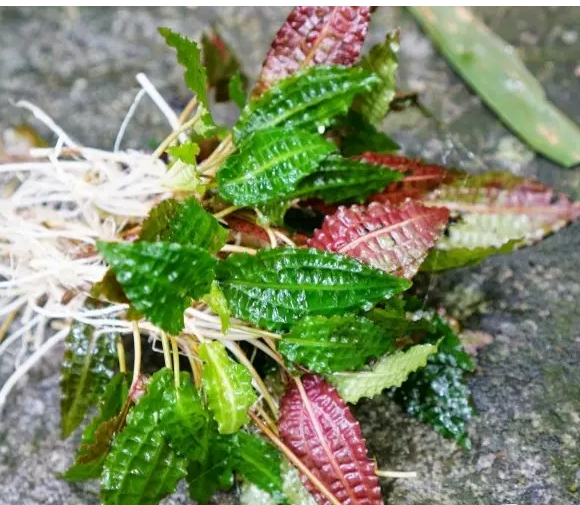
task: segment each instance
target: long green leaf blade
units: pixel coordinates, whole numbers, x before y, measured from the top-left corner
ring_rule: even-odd
[[[79,425],[90,407],[96,404],[113,374],[117,362],[115,340],[114,334],[109,333],[98,335],[94,326],[75,321],[65,341],[65,351],[61,371],[61,429],[63,438],[68,437]]]
[[[206,211],[199,203],[196,198],[191,197],[181,202],[174,199],[166,199],[152,209],[148,217],[143,223],[139,237],[139,241],[152,242],[161,241],[194,246],[204,249],[213,254],[217,253],[225,244],[228,233],[226,229],[219,224],[218,220]]]
[[[357,94],[368,91],[380,81],[375,75],[361,68],[349,68],[338,66],[313,66],[281,81],[268,90],[259,98],[247,104],[234,128],[235,141],[240,141],[254,131],[280,126],[297,128],[314,132],[331,124],[334,118],[347,112]]]
[[[245,254],[233,254],[218,265],[217,277],[234,316],[269,329],[282,329],[290,327],[300,318],[309,315],[332,315],[359,309],[369,309],[375,304],[405,290],[412,284],[408,281],[394,277],[348,257],[311,249],[276,248],[268,251],[261,251],[253,256]]]
[[[184,326],[183,312],[191,303],[192,299],[199,299],[210,290],[216,261],[207,251],[195,246],[184,246],[174,243],[155,242],[117,243],[98,242],[98,248],[108,262],[131,303],[152,322],[171,334],[178,334]]]
[[[580,162],[580,128],[548,100],[540,83],[522,63],[514,49],[490,30],[465,7],[410,7],[412,13],[452,66],[511,129],[534,149],[557,163],[568,167]]]
[[[300,131],[275,128],[256,132],[245,141],[240,153],[230,156],[217,174],[220,197],[237,205],[257,205],[281,199],[291,194],[300,180],[313,172],[321,161],[332,152],[336,150],[335,146],[318,135]]]
[[[316,373],[327,373],[348,370],[355,370],[363,366],[368,359],[380,356],[394,349],[394,339],[369,319],[351,314],[344,314],[331,317],[313,316],[302,319],[293,327],[291,332],[280,340],[278,347],[279,352],[292,362],[303,366]]]
[[[199,356],[204,362],[202,377],[203,386],[208,398],[208,404],[218,424],[220,434],[231,434],[240,429],[248,420],[247,411],[258,398],[251,383],[252,378],[250,373],[246,367],[236,362],[229,357],[223,344],[217,341],[201,344],[199,348]]]
[[[385,389],[400,386],[408,377],[411,373],[418,369],[426,366],[428,357],[437,352],[437,344],[422,344],[413,346],[405,351],[399,351],[385,356],[368,370],[357,372],[340,372],[332,374],[326,377],[337,389],[343,399],[350,403],[356,403],[363,397],[371,398],[379,394]]]

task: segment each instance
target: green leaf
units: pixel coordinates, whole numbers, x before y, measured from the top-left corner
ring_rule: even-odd
[[[337,120],[337,125],[335,131],[340,135],[341,150],[342,154],[347,157],[359,155],[369,151],[376,153],[391,153],[400,150],[400,146],[393,140],[384,133],[377,130],[374,126],[367,122],[363,116],[358,112],[351,109],[346,116]]]
[[[174,199],[166,199],[152,209],[148,217],[143,223],[139,240],[147,242],[155,242],[160,241],[195,246],[206,250],[212,254],[217,253],[226,242],[228,233],[226,228],[222,227],[217,219],[207,212],[193,196],[181,202]]]
[[[238,205],[257,205],[278,200],[290,195],[300,180],[313,172],[321,161],[337,148],[331,143],[326,141],[318,135],[300,131],[275,128],[256,132],[243,143],[240,153],[229,156],[216,175],[219,188],[219,194],[223,199]]]
[[[360,96],[360,110],[363,116],[373,125],[379,125],[389,110],[390,104],[395,96],[395,87],[396,73],[398,66],[397,54],[400,47],[400,34],[397,29],[387,35],[384,42],[373,47],[369,53],[363,59],[360,65],[367,70],[375,73],[380,79],[380,84],[364,94]]]
[[[467,424],[473,416],[473,409],[471,405],[470,391],[464,379],[464,373],[474,370],[474,365],[469,356],[461,347],[460,338],[435,314],[431,320],[431,333],[427,340],[441,339],[437,354],[430,356],[426,367],[412,374],[395,394],[396,399],[403,405],[407,412],[420,420],[433,426],[436,431],[446,438],[453,438],[461,446],[470,448],[470,442],[467,431]]]
[[[125,294],[123,289],[117,280],[113,272],[110,268],[104,275],[102,280],[93,284],[90,291],[91,296],[96,299],[105,299],[112,303],[129,303],[129,301]]]
[[[201,504],[207,503],[213,495],[215,491],[229,489],[233,484],[233,461],[232,454],[233,446],[231,436],[218,435],[217,431],[212,433],[209,445],[211,449],[204,460],[200,461],[190,461],[187,468],[187,479],[189,491],[189,495],[192,499]]]
[[[237,143],[254,131],[280,126],[291,127],[314,132],[318,132],[331,124],[335,116],[346,114],[354,98],[357,94],[371,90],[380,81],[377,77],[363,69],[337,66],[313,66],[277,83],[257,99],[249,102],[243,110],[234,129],[234,135]]]
[[[218,281],[227,299],[234,316],[271,330],[288,328],[300,318],[309,315],[332,315],[358,309],[369,309],[375,304],[407,289],[411,285],[409,281],[391,276],[349,257],[311,249],[278,248],[270,250],[263,250],[252,256],[245,254],[232,254],[218,265],[217,274]]]
[[[217,340],[208,343],[204,343],[199,346],[199,356],[204,362],[202,377],[203,387],[207,395],[209,407],[213,413],[218,425],[219,433],[224,434],[231,434],[240,429],[248,420],[247,412],[257,398],[251,382],[252,378],[250,373],[246,367],[238,363],[229,357],[223,344]]]
[[[540,83],[523,64],[514,48],[501,39],[464,7],[410,7],[411,11],[426,32],[454,68],[482,99],[514,132],[534,149],[557,163],[568,167],[580,162],[580,128],[549,101]]]
[[[129,385],[125,374],[118,373],[111,379],[99,401],[99,412],[85,428],[82,436],[81,445],[74,464],[60,477],[66,480],[76,482],[100,477],[103,463],[107,453],[113,433],[109,437],[103,436],[107,430],[103,430],[103,425],[112,425],[111,421],[120,414],[127,398]]]
[[[196,43],[177,33],[167,28],[159,28],[158,31],[165,39],[167,44],[176,49],[178,62],[186,69],[185,76],[185,81],[187,85],[196,95],[197,101],[202,104],[207,108],[208,107],[206,70],[201,61],[201,52]]]
[[[329,203],[352,201],[362,203],[371,195],[382,190],[391,183],[403,179],[403,173],[394,170],[390,170],[378,165],[373,165],[362,161],[345,159],[340,156],[330,156],[321,163],[316,172],[304,178],[300,183],[292,196],[303,198],[317,197]]]
[[[234,434],[236,447],[233,458],[234,470],[279,501],[283,500],[284,496],[282,490],[282,477],[280,469],[281,460],[279,451],[273,446],[256,435],[251,435],[242,431]]]
[[[183,144],[176,145],[167,147],[167,150],[171,157],[176,160],[179,160],[187,164],[194,165],[196,162],[196,157],[200,152],[200,148],[198,144],[190,141]]]
[[[216,260],[200,247],[161,242],[109,243],[99,241],[97,246],[111,267],[131,303],[153,323],[171,334],[178,334],[183,328],[183,313],[193,300],[200,298],[209,291],[213,280]]]
[[[109,333],[98,335],[94,326],[85,324],[78,321],[73,321],[70,332],[65,340],[65,351],[61,368],[61,429],[63,438],[67,438],[80,424],[90,407],[95,405],[104,391],[107,384],[113,375],[117,363],[115,339],[115,334]]]
[[[385,353],[394,349],[394,339],[369,319],[351,314],[344,314],[331,317],[313,316],[302,319],[293,327],[291,332],[280,340],[278,347],[279,352],[292,362],[303,366],[316,373],[327,373],[346,370],[356,370],[363,366],[368,359],[380,356]]]
[[[238,71],[233,74],[233,75],[229,81],[228,86],[229,96],[240,109],[244,108],[247,102],[247,96],[245,90],[244,82],[242,78],[241,73]]]
[[[159,411],[159,422],[161,431],[171,447],[177,454],[190,460],[201,461],[207,457],[210,439],[210,416],[191,381],[190,373],[182,372],[180,378],[180,387],[176,390],[173,384],[165,385],[162,390],[162,406]],[[170,383],[173,378],[170,371],[166,370]]]
[[[221,321],[222,333],[226,334],[228,332],[230,325],[230,310],[226,299],[217,282],[214,281],[208,294],[203,297],[203,301],[205,301],[213,312],[219,315]]]
[[[163,408],[162,392],[171,386],[172,374],[167,368],[157,373],[149,385],[147,393],[141,398],[128,417],[126,428],[115,438],[104,464],[101,486],[101,498],[104,505],[157,505],[162,498],[174,491],[179,480],[186,475],[187,460],[177,455],[162,434],[159,411]]]
[[[284,226],[284,218],[286,213],[293,203],[288,200],[283,200],[281,201],[275,201],[256,208],[257,219],[256,221],[259,226],[272,226],[270,225],[279,226]]]
[[[372,398],[388,388],[400,386],[408,377],[411,373],[420,368],[426,366],[428,357],[437,351],[437,344],[415,345],[404,351],[399,351],[385,356],[367,370],[356,372],[340,372],[332,374],[326,377],[336,388],[343,399],[350,403],[356,403],[363,397]]]

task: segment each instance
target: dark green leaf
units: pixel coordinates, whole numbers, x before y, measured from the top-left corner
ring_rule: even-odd
[[[397,53],[400,45],[400,35],[398,30],[388,33],[384,42],[373,47],[368,55],[363,58],[361,66],[367,70],[375,73],[380,79],[380,84],[371,90],[360,96],[360,110],[365,118],[373,125],[379,125],[389,110],[390,104],[395,96],[395,87],[396,73],[398,65]]]
[[[183,312],[191,303],[192,299],[199,299],[210,290],[214,275],[216,260],[204,250],[195,246],[184,246],[174,243],[155,242],[117,243],[98,242],[98,248],[108,262],[132,304],[152,322],[171,334],[178,334],[183,328]]]
[[[277,500],[282,501],[284,497],[282,490],[281,460],[279,451],[273,446],[266,442],[256,435],[251,435],[242,431],[234,434],[235,446],[233,461],[235,471],[265,491],[269,493]]]
[[[165,39],[168,45],[176,49],[178,62],[186,69],[185,76],[185,81],[187,85],[196,95],[197,101],[202,104],[207,108],[208,107],[206,70],[201,61],[201,53],[196,43],[167,28],[159,28],[159,32]]]
[[[580,128],[549,101],[540,83],[523,64],[514,48],[497,36],[465,7],[411,7],[411,11],[426,32],[436,44],[452,66],[509,127],[533,148],[545,156],[564,166],[571,166],[580,162]]]
[[[382,132],[380,132],[372,125],[366,121],[362,115],[358,112],[350,110],[347,116],[337,120],[337,125],[336,130],[339,134],[341,139],[341,151],[344,156],[354,156],[362,154],[368,151],[376,153],[390,153],[398,151],[400,147],[395,141]]]
[[[157,505],[162,498],[174,491],[179,480],[186,475],[187,460],[177,455],[164,437],[160,425],[160,412],[163,407],[162,395],[164,390],[171,386],[172,375],[170,370],[164,369],[155,375],[145,396],[141,398],[128,417],[126,428],[115,438],[104,464],[101,486],[101,498],[104,505]]]
[[[222,333],[227,333],[230,326],[230,312],[227,300],[219,287],[220,286],[215,280],[212,284],[210,291],[203,299],[208,305],[213,312],[219,315],[221,321]]]
[[[74,321],[65,342],[65,351],[61,368],[61,429],[63,438],[68,437],[80,424],[90,407],[96,404],[114,373],[114,369],[117,364],[115,335],[111,333],[98,335],[94,326]]]
[[[208,399],[208,406],[212,411],[218,424],[220,434],[231,434],[240,429],[248,420],[247,411],[258,398],[253,388],[251,375],[247,368],[230,358],[223,343],[216,340],[208,343],[204,343],[199,346],[199,356],[204,362],[202,377],[203,387]]]
[[[161,431],[171,447],[177,454],[190,460],[201,461],[205,459],[209,450],[210,426],[210,414],[205,408],[198,393],[194,388],[189,373],[181,372],[180,386],[177,391],[172,383],[171,373],[168,369],[165,373],[169,376],[170,385],[164,384],[162,390],[162,405],[159,410],[159,420]]]
[[[129,385],[125,375],[119,373],[112,378],[99,401],[99,412],[86,427],[82,436],[81,445],[74,464],[61,476],[65,480],[76,482],[100,477],[103,463],[107,453],[113,433],[108,437],[109,432],[102,427],[111,425],[112,420],[116,418],[122,411],[127,398]]]
[[[394,338],[386,333],[369,319],[351,314],[344,314],[331,317],[313,316],[302,319],[293,327],[291,332],[280,340],[278,347],[279,352],[292,362],[303,366],[316,373],[327,373],[348,370],[356,370],[363,366],[368,359],[380,356],[394,349]]]
[[[247,100],[247,96],[244,87],[244,82],[242,77],[239,71],[233,74],[233,75],[229,81],[228,86],[229,95],[232,100],[241,110],[245,107]]]
[[[279,226],[284,226],[284,217],[291,205],[291,201],[287,200],[283,200],[281,201],[275,201],[256,208],[257,218],[257,224],[261,226],[263,225],[272,226],[270,225]]]
[[[447,438],[453,438],[463,447],[470,448],[470,442],[467,431],[467,424],[473,415],[469,388],[464,378],[464,373],[472,371],[474,366],[469,356],[461,347],[461,343],[458,336],[443,322],[439,316],[434,315],[431,320],[432,328],[427,341],[441,340],[437,354],[430,356],[426,367],[412,374],[402,386],[395,393],[396,397],[403,405],[407,412],[422,421],[431,424],[437,432]]]
[[[343,399],[350,403],[356,403],[363,397],[372,398],[386,389],[399,386],[406,380],[412,372],[426,366],[428,357],[437,352],[437,344],[422,344],[415,345],[404,351],[400,350],[392,354],[386,355],[366,370],[358,372],[336,372],[326,377],[336,388]]]
[[[397,171],[386,169],[378,165],[373,165],[362,161],[345,159],[340,156],[331,156],[322,162],[315,172],[301,181],[292,196],[303,198],[317,197],[329,203],[352,201],[362,203],[372,194],[383,190],[386,186],[403,178],[403,174]]]
[[[346,114],[355,96],[371,89],[378,83],[378,77],[360,68],[349,68],[338,66],[313,66],[277,83],[266,91],[261,97],[247,104],[234,128],[235,139],[238,142],[254,131],[280,126],[292,127],[317,132],[330,125],[336,116]]]
[[[282,329],[290,327],[297,319],[309,315],[332,315],[358,309],[369,309],[375,304],[405,290],[412,284],[408,280],[394,277],[351,258],[313,249],[278,248],[259,252],[253,256],[246,254],[233,254],[218,265],[218,280],[234,316],[269,329]]]
[[[200,461],[190,461],[187,468],[187,479],[189,490],[189,494],[192,499],[201,504],[207,503],[213,495],[215,491],[229,489],[233,484],[233,461],[232,454],[233,446],[231,436],[224,436],[214,431],[209,445],[211,449],[204,460]]]
[[[166,199],[152,209],[148,217],[143,223],[139,240],[147,242],[155,242],[160,241],[195,246],[206,250],[212,254],[217,253],[226,242],[228,234],[226,228],[222,227],[216,219],[204,209],[193,196],[181,202],[174,199]]]
[[[239,154],[230,155],[216,175],[219,186],[219,193],[222,198],[237,205],[257,205],[281,199],[291,194],[300,180],[313,172],[321,161],[337,148],[331,143],[326,141],[318,135],[300,131],[275,128],[256,132],[245,141]]]

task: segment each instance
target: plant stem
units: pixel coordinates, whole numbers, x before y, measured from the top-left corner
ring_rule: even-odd
[[[265,421],[269,428],[277,435],[278,435],[278,428],[275,423],[267,414],[261,406],[257,405],[254,408],[258,413]]]
[[[126,367],[126,360],[125,349],[121,338],[117,336],[116,341],[116,345],[118,357],[120,373],[125,374],[127,370]]]
[[[248,414],[263,434],[271,440],[272,442],[286,457],[298,470],[308,478],[314,487],[318,489],[332,505],[343,505],[332,493],[302,462],[281,439],[272,432],[253,412],[249,411]]]
[[[413,471],[406,472],[400,471],[392,471],[380,470],[376,470],[375,473],[378,477],[393,478],[417,478],[417,472]]]
[[[231,351],[241,364],[243,364],[250,372],[254,380],[257,389],[264,398],[275,418],[278,418],[278,407],[260,376],[246,356],[242,349],[236,343],[229,341],[223,341],[224,346]]]
[[[192,126],[198,121],[200,116],[196,113],[190,120],[182,124],[179,128],[175,130],[165,138],[152,154],[152,158],[155,159],[159,158],[171,143],[184,131],[188,129]]]
[[[5,319],[0,328],[0,343],[2,342],[15,317],[19,311],[21,307],[19,307],[7,315]]]
[[[182,125],[187,119],[190,115],[197,104],[197,97],[195,96],[191,98],[191,99],[183,110],[179,117],[179,121]]]
[[[199,172],[206,176],[213,177],[217,171],[230,154],[231,154],[237,150],[230,132],[212,153],[198,168]]]
[[[161,331],[161,337],[163,352],[164,356],[165,366],[170,369],[172,369],[170,352],[168,338],[165,332]]]
[[[173,337],[171,337],[171,343],[173,354],[173,363],[174,377],[175,387],[178,391],[180,384],[180,372],[179,355],[179,351],[176,339]]]
[[[138,380],[141,368],[142,352],[141,341],[141,337],[138,325],[136,321],[131,322],[133,326],[134,348],[134,363],[133,376],[130,391],[132,391]]]
[[[241,207],[234,205],[232,205],[212,215],[218,220],[236,211],[241,208]]]
[[[226,252],[231,252],[246,253],[254,255],[258,252],[256,249],[231,244],[227,244],[222,247],[221,251]]]
[[[260,340],[256,340],[252,339],[254,340],[249,340],[250,343],[272,358],[275,361],[285,370],[286,370],[283,358],[274,350],[264,344]]]

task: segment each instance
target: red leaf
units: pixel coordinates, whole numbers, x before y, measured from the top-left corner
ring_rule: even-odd
[[[352,65],[358,58],[367,32],[370,19],[370,7],[351,7],[301,6],[296,6],[280,29],[264,61],[261,73],[253,91],[253,96],[258,96],[275,82],[291,75],[298,70],[311,65],[329,64]]]
[[[374,202],[367,207],[355,205],[348,208],[341,206],[335,214],[326,217],[322,227],[314,232],[314,237],[309,241],[310,246],[354,257],[394,275],[407,278],[413,277],[447,224],[449,212],[446,208],[427,207],[418,202],[407,200],[400,207]]]
[[[398,204],[409,198],[416,199],[427,192],[436,188],[443,183],[449,182],[459,175],[455,172],[438,165],[425,163],[419,159],[395,155],[367,152],[360,156],[359,158],[370,163],[381,165],[407,174],[402,181],[391,184],[381,192],[370,197],[369,202],[376,201],[382,203]]]
[[[291,382],[280,404],[279,430],[282,440],[305,465],[334,495],[344,505],[382,505],[383,503],[373,461],[368,458],[366,445],[359,425],[335,389],[320,376],[306,374],[302,379],[303,388],[299,388],[295,382]],[[302,481],[313,495],[319,505],[326,505],[330,502],[302,475]]]

